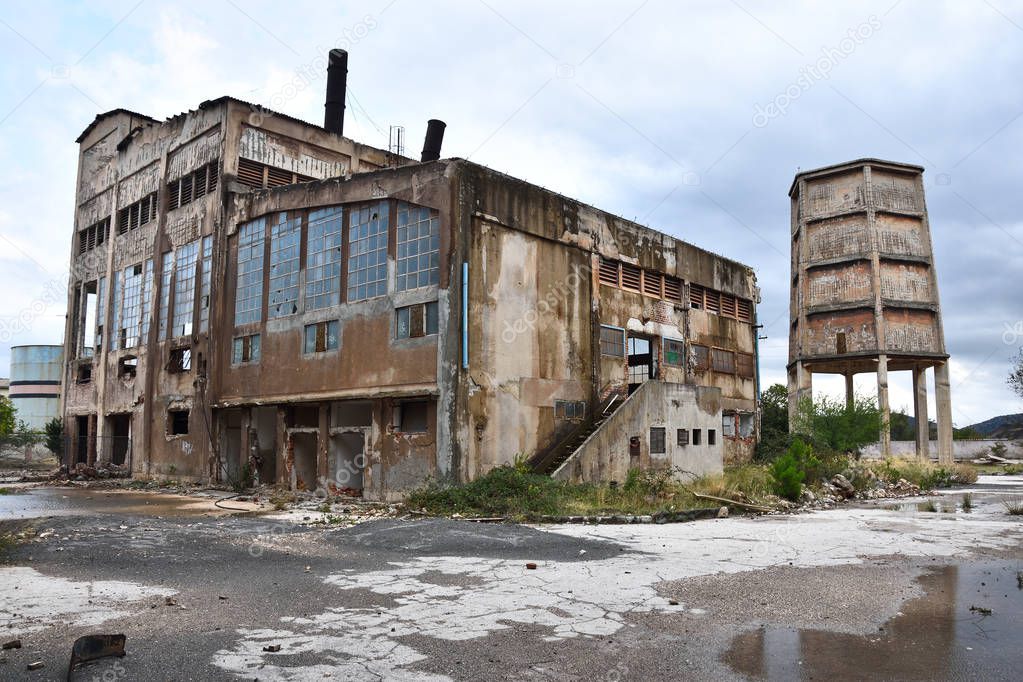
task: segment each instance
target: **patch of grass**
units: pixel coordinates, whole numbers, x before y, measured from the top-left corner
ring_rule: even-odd
[[[523,465],[506,465],[492,470],[487,474],[465,485],[448,485],[432,482],[410,493],[405,502],[406,508],[441,516],[496,517],[521,520],[543,516],[637,514],[652,514],[662,510],[674,511],[715,506],[716,502],[698,499],[693,492],[746,501],[762,499],[769,494],[771,483],[765,466],[750,465],[727,469],[722,474],[695,479],[685,485],[677,481],[672,470],[631,471],[622,485],[590,484],[570,484],[532,473]]]
[[[961,500],[961,507],[964,512],[970,512],[974,506],[972,493],[963,493]]]
[[[935,513],[940,511],[939,507],[934,500],[930,500],[930,499],[917,506],[919,510],[924,512]]]
[[[875,472],[882,478],[890,482],[896,482],[900,479],[904,479],[924,489],[945,488],[961,484],[975,483],[977,479],[977,471],[972,465],[964,464],[954,464],[949,466],[939,465],[932,462],[915,458],[893,459],[884,460],[880,467],[875,467]]]
[[[1023,499],[1019,498],[1014,498],[1012,499],[1003,500],[1003,504],[1006,509],[1007,514],[1017,516],[1023,516]]]
[[[269,501],[275,510],[280,511],[285,509],[287,505],[293,503],[296,499],[296,497],[290,490],[276,489],[270,497]]]
[[[0,495],[5,495],[14,494],[15,491],[9,488],[4,487],[0,487]]]

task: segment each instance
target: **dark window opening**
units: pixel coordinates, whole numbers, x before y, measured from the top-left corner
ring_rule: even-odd
[[[666,429],[663,427],[650,427],[650,454],[664,454],[666,450]]]
[[[847,353],[847,340],[845,332],[838,332],[836,335],[836,350],[837,354],[843,354]]]
[[[92,376],[92,366],[91,362],[87,362],[77,365],[76,382],[82,384],[91,382]]]
[[[168,435],[185,435],[189,433],[189,409],[173,409],[168,411],[167,422],[167,431]]]
[[[692,445],[701,445],[701,429],[692,429]]]
[[[398,412],[397,426],[399,431],[405,433],[424,433],[428,431],[428,409],[429,403],[426,401],[403,402],[397,406]]]
[[[138,358],[132,355],[121,357],[118,363],[118,376],[123,377],[135,377],[137,372]]]
[[[109,217],[84,228],[78,232],[78,237],[77,254],[81,255],[96,248],[104,243],[109,235],[110,220]]]
[[[677,429],[677,446],[687,446],[689,443],[689,433],[688,429]]]
[[[175,348],[170,351],[170,357],[167,370],[173,373],[181,373],[191,371],[191,349],[186,347],[181,348]]]
[[[707,434],[707,445],[716,445],[716,429],[708,429]]]

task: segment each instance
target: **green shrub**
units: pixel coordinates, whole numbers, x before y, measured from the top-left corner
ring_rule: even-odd
[[[808,436],[819,450],[828,450],[841,453],[853,452],[865,445],[875,442],[879,439],[881,424],[881,415],[874,398],[856,396],[851,406],[822,394],[814,400],[805,399],[799,403],[795,424],[795,432]]]
[[[59,458],[63,456],[65,444],[63,418],[57,417],[48,421],[45,425],[45,446],[55,455]]]
[[[433,482],[410,493],[406,502],[411,508],[422,508],[432,513],[516,517],[559,513],[559,505],[563,484],[547,476],[531,473],[525,467],[505,465],[496,468],[472,482],[462,485],[449,485]]]
[[[787,452],[775,459],[770,468],[770,472],[774,482],[774,490],[776,494],[790,500],[798,499],[802,490],[802,484],[806,477],[807,467],[815,468],[820,466],[820,460],[813,456],[811,448],[799,438],[795,438]]]

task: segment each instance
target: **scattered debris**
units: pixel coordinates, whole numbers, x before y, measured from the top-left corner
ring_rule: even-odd
[[[848,479],[841,474],[837,474],[831,479],[831,483],[845,499],[851,499],[856,493],[856,489]]]
[[[126,637],[124,634],[106,634],[102,635],[86,635],[78,638],[73,646],[68,672],[68,679],[71,678],[72,671],[78,664],[89,661],[112,656],[124,657]]]
[[[268,645],[263,647],[263,652],[278,653],[281,649],[281,644],[274,644],[272,645]]]
[[[530,570],[534,570],[538,567],[536,563],[530,562],[525,565],[526,569]]]
[[[45,665],[43,661],[35,661],[27,665],[27,670],[32,671],[40,669]]]
[[[984,616],[991,615],[993,612],[991,608],[973,605],[971,605],[969,609],[971,612],[975,612],[980,614]]]
[[[15,639],[7,642],[3,643],[2,648],[4,650],[15,649],[19,649],[22,647],[22,643],[20,639]]]
[[[167,606],[175,606],[178,604],[177,603],[172,596],[166,596],[164,601],[164,605]]]
[[[717,518],[727,518],[729,515],[729,510],[727,506],[721,506],[718,511]]]

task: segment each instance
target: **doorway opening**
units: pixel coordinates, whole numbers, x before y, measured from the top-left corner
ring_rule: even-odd
[[[363,485],[363,469],[366,463],[364,451],[365,438],[363,433],[355,432],[348,432],[332,435],[329,442],[328,473],[332,487],[336,487],[338,491],[355,492],[361,492]]]
[[[108,416],[108,425],[112,431],[110,456],[112,463],[119,466],[124,466],[128,460],[130,451],[131,437],[131,414],[116,414]]]

